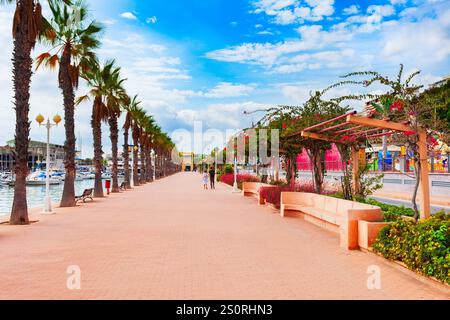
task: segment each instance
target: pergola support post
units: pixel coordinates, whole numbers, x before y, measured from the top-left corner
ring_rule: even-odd
[[[420,161],[421,165],[420,180],[420,190],[419,194],[421,219],[426,219],[430,217],[431,210],[430,201],[429,175],[428,159],[427,138],[426,132],[422,128],[419,132],[419,141],[418,141]]]

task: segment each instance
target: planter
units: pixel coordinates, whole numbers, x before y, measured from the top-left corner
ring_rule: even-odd
[[[359,247],[367,250],[372,247],[372,245],[375,241],[379,234],[382,229],[390,224],[390,222],[372,222],[360,220],[358,223],[358,243]]]

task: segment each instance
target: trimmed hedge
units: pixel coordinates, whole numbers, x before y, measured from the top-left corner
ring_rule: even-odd
[[[428,219],[416,223],[399,219],[383,229],[382,230],[373,246],[373,250],[388,259],[402,262],[409,268],[425,275],[434,277],[446,283],[450,284],[450,215],[443,213],[439,213]]]
[[[391,205],[380,202],[373,199],[368,198],[364,200],[359,201],[370,205],[378,206],[382,209],[385,221],[389,222],[397,220],[403,216],[414,217],[414,210],[410,208],[407,208],[403,206],[399,206]]]

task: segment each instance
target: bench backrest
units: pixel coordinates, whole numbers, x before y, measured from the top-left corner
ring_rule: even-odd
[[[243,182],[243,187],[242,187],[244,192],[249,191],[259,191],[260,188],[264,186],[270,186],[270,185],[258,182]]]
[[[307,206],[311,206],[317,209],[326,211],[341,216],[345,214],[349,210],[360,210],[379,209],[378,207],[374,206],[347,200],[321,195],[309,193],[295,192],[283,192],[281,199],[281,204],[294,204]]]
[[[84,189],[83,196],[84,197],[92,195],[94,189],[86,189],[85,191]]]

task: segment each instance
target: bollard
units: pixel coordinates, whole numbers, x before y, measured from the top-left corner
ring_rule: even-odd
[[[107,195],[110,195],[111,181],[112,180],[106,180],[105,183],[105,187],[107,191]]]

